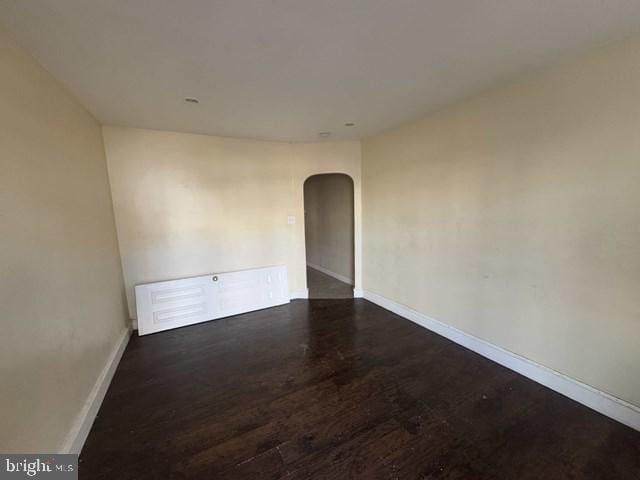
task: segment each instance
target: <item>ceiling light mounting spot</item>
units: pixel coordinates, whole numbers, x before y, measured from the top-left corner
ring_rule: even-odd
[[[318,136],[322,138],[326,138],[330,136],[331,134],[331,132],[326,131],[318,133]]]
[[[188,103],[196,104],[200,103],[198,99],[194,97],[188,97],[184,98],[184,101]]]
[[[355,126],[355,123],[351,122],[348,122],[343,125],[347,127],[351,127]]]

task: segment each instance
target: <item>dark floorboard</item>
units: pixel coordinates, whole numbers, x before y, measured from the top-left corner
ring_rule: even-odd
[[[640,434],[379,307],[361,299],[296,301],[284,306],[143,337],[131,338],[80,458],[80,478],[85,479],[425,479],[640,479]]]

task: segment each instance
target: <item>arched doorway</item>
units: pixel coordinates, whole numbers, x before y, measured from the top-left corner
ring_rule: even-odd
[[[345,174],[330,173],[314,175],[308,178],[304,184],[305,241],[309,298],[353,298],[353,287],[355,278],[354,253],[354,186],[352,178]]]

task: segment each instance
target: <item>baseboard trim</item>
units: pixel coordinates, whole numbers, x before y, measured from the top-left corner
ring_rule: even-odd
[[[364,289],[364,298],[380,306],[479,354],[551,389],[636,430],[640,431],[640,407],[634,405],[535,362],[468,334],[462,331],[431,318],[406,306]]]
[[[307,266],[315,270],[317,270],[338,280],[349,285],[353,285],[353,279],[336,273],[329,270],[325,268],[311,263],[307,263]]]
[[[355,288],[353,290],[353,297],[356,298],[364,298],[364,290]]]
[[[290,298],[291,300],[298,299],[307,299],[309,295],[308,293],[308,289],[299,289],[301,290],[290,291]]]
[[[131,330],[127,329],[123,333],[118,340],[114,349],[109,356],[105,365],[88,396],[83,407],[77,417],[64,442],[60,453],[68,453],[79,454],[84,444],[104,398],[123,353],[127,345],[131,335]]]

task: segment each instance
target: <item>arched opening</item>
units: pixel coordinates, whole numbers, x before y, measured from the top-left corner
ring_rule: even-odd
[[[353,298],[353,289],[355,278],[354,239],[354,186],[352,178],[345,174],[331,173],[310,176],[304,183],[304,209],[305,241],[307,272],[307,284],[310,298]]]

